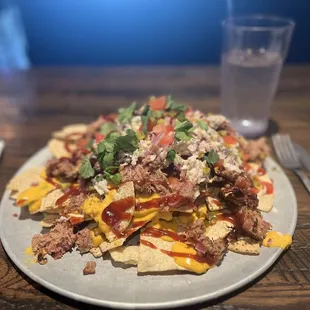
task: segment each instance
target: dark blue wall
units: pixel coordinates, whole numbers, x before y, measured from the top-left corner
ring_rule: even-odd
[[[227,14],[226,0],[19,0],[21,10],[29,43],[29,54],[33,65],[106,65],[139,64],[194,64],[217,63],[219,59],[221,46],[221,31],[220,22]],[[234,0],[234,10],[236,14],[259,13],[267,13],[291,17],[296,20],[297,25],[288,59],[291,62],[301,62],[310,61],[310,0]]]

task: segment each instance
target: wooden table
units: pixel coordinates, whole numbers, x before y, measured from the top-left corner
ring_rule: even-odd
[[[63,125],[75,122],[89,122],[101,113],[116,111],[118,107],[125,105],[134,100],[141,102],[151,95],[172,94],[178,99],[206,111],[219,112],[219,69],[214,67],[127,67],[125,68],[74,68],[58,69],[54,68],[36,69],[24,74],[8,74],[0,79],[0,134],[6,141],[6,148],[0,163],[0,189],[3,194],[5,185],[19,167],[35,152],[45,145],[52,131],[59,129]],[[211,305],[214,309],[257,309],[261,307],[272,309],[310,309],[310,214],[309,195],[294,174],[287,171],[297,195],[299,213],[297,229],[294,238],[294,242],[290,250],[282,256],[270,270],[252,284],[230,295],[207,304],[198,305],[192,309],[201,309]],[[310,66],[299,66],[285,69],[272,112],[273,119],[278,123],[282,132],[288,132],[296,143],[302,144],[310,153]],[[23,275],[12,263],[1,246],[0,251],[0,309],[63,309],[80,308],[84,305],[65,298],[42,287]]]

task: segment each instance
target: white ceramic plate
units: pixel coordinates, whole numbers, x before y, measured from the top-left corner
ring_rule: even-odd
[[[14,207],[6,191],[1,202],[0,225],[0,232],[3,245],[7,253],[15,264],[30,278],[53,291],[76,300],[97,305],[118,308],[150,308],[177,307],[205,301],[216,298],[239,288],[250,282],[263,273],[274,263],[283,251],[277,248],[270,249],[262,248],[260,256],[243,256],[231,252],[227,254],[221,266],[212,269],[204,275],[183,274],[147,276],[138,276],[134,267],[124,269],[113,266],[109,259],[97,259],[96,275],[83,276],[82,271],[85,265],[86,261],[95,259],[89,254],[82,256],[75,251],[68,253],[60,260],[54,260],[50,258],[48,264],[43,266],[31,262],[31,257],[25,254],[25,249],[30,246],[33,235],[41,231],[39,223],[40,216],[35,216],[31,219],[28,214],[17,207]],[[295,229],[297,217],[297,205],[294,192],[288,179],[282,170],[270,157],[266,162],[266,167],[275,184],[276,199],[274,209],[268,214],[264,214],[264,218],[272,223],[275,230],[293,235]],[[33,156],[18,172],[34,166],[38,166],[44,164],[50,156],[48,149],[44,148]],[[14,217],[13,213],[19,213],[20,217]]]

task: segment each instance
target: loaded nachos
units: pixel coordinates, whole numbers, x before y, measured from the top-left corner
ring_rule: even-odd
[[[263,219],[262,212],[268,212],[272,209],[275,194],[272,181],[262,166],[263,161],[270,151],[264,138],[254,141],[248,141],[236,133],[227,119],[221,115],[206,114],[174,101],[170,95],[158,98],[151,97],[147,103],[139,107],[134,103],[115,114],[100,116],[94,123],[69,125],[54,133],[48,145],[53,157],[45,166],[30,169],[14,177],[7,186],[18,207],[28,207],[30,214],[43,213],[41,226],[48,229],[48,233],[32,236],[32,251],[40,265],[47,263],[48,257],[59,259],[66,253],[75,248],[82,254],[89,252],[97,258],[109,253],[113,261],[137,266],[138,273],[149,273],[181,270],[200,274],[218,265],[229,250],[242,254],[258,255],[262,245],[268,247],[277,246],[286,249],[292,242],[291,236],[272,231],[272,225]],[[90,273],[95,273],[89,263]]]

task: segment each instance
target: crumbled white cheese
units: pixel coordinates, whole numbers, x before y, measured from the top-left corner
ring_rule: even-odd
[[[175,161],[181,171],[181,176],[183,176],[188,180],[195,184],[200,184],[200,183],[205,181],[204,170],[206,167],[206,163],[200,160],[194,155],[187,159],[183,159],[179,156],[176,156]]]
[[[104,179],[100,181],[94,183],[94,187],[99,194],[102,195],[107,194],[109,191],[107,181]]]
[[[222,115],[210,115],[207,117],[207,121],[209,125],[209,126],[215,129],[216,129],[224,122],[228,120]]]
[[[140,127],[141,129],[142,123],[141,116],[134,116],[131,121],[131,126],[134,131],[139,131]]]

